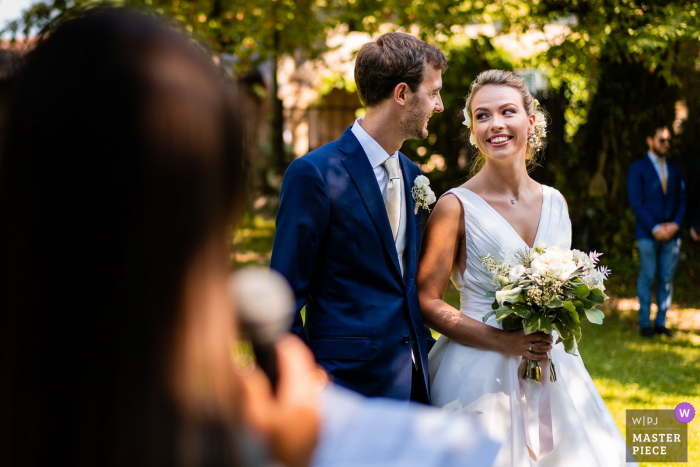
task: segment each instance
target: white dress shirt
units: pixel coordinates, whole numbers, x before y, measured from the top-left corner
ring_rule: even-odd
[[[663,169],[666,176],[667,184],[668,182],[668,165],[665,158],[663,158],[663,162],[661,162],[659,157],[654,154],[649,150],[647,154],[663,186],[663,179],[661,169],[663,163]],[[657,224],[652,230],[652,234],[655,234],[658,229],[660,228],[660,224]]]
[[[661,162],[659,157],[654,154],[650,151],[647,154],[652,163],[659,178],[663,185],[663,179],[661,169],[661,165],[663,165],[663,170],[666,175],[666,179],[668,182],[668,166],[665,158],[663,158],[663,162]]]
[[[382,467],[450,467],[454,466],[491,467],[500,451],[500,443],[491,438],[469,418],[434,407],[392,399],[367,398],[341,387],[330,385],[320,392],[321,405],[320,409],[321,423],[319,438],[311,463],[311,467],[355,467],[359,466]]]
[[[398,151],[390,155],[363,129],[360,123],[363,119],[358,117],[351,130],[358,140],[368,158],[373,170],[383,198],[386,201],[386,193],[389,180],[386,170],[382,164],[390,157],[399,158]],[[404,182],[401,170],[401,165],[399,159],[399,170],[401,174],[401,210],[399,227],[395,243],[402,276],[403,276],[405,268],[405,263],[404,252],[406,244],[407,210],[407,206]]]

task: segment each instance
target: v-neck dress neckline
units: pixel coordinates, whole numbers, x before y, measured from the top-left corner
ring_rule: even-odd
[[[499,212],[478,194],[464,187],[458,187],[452,190],[460,189],[467,191],[477,198],[501,220],[508,226],[515,236],[517,236],[527,248],[532,248],[539,240],[544,221],[545,209],[548,208],[551,201],[551,187],[542,184],[543,191],[542,194],[542,203],[535,238],[532,246],[528,245],[527,243],[514,228],[511,223],[506,220]]]

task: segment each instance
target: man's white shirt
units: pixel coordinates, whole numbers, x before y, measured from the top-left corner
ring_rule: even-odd
[[[661,183],[663,184],[662,168],[661,166],[663,163],[663,170],[666,175],[666,179],[668,180],[668,167],[665,157],[662,162],[659,157],[654,154],[650,151],[648,151],[647,155],[652,163]],[[661,225],[657,224],[652,230],[652,236],[659,229]]]
[[[390,157],[398,159],[399,157],[398,151],[390,155],[363,129],[360,123],[363,118],[358,118],[355,122],[351,130],[360,143],[372,167],[383,198],[385,201],[389,179],[386,170],[382,164]],[[404,182],[399,159],[399,173],[401,174],[401,210],[399,227],[395,243],[402,276],[405,270],[405,263],[404,252],[406,244],[407,212],[407,206]]]

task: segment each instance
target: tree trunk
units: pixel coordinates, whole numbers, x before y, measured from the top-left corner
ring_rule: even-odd
[[[272,159],[280,174],[283,173],[287,166],[287,162],[284,149],[283,132],[283,107],[282,102],[278,96],[279,87],[277,73],[278,69],[279,31],[275,29],[273,36],[272,73],[272,89],[270,94],[272,115],[271,128],[271,137]]]

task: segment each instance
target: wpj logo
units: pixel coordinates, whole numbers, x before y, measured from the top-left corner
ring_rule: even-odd
[[[626,439],[629,449],[627,455],[627,462],[687,462],[688,457],[688,448],[687,424],[679,421],[674,410],[626,410]],[[689,412],[685,417],[691,416]]]

